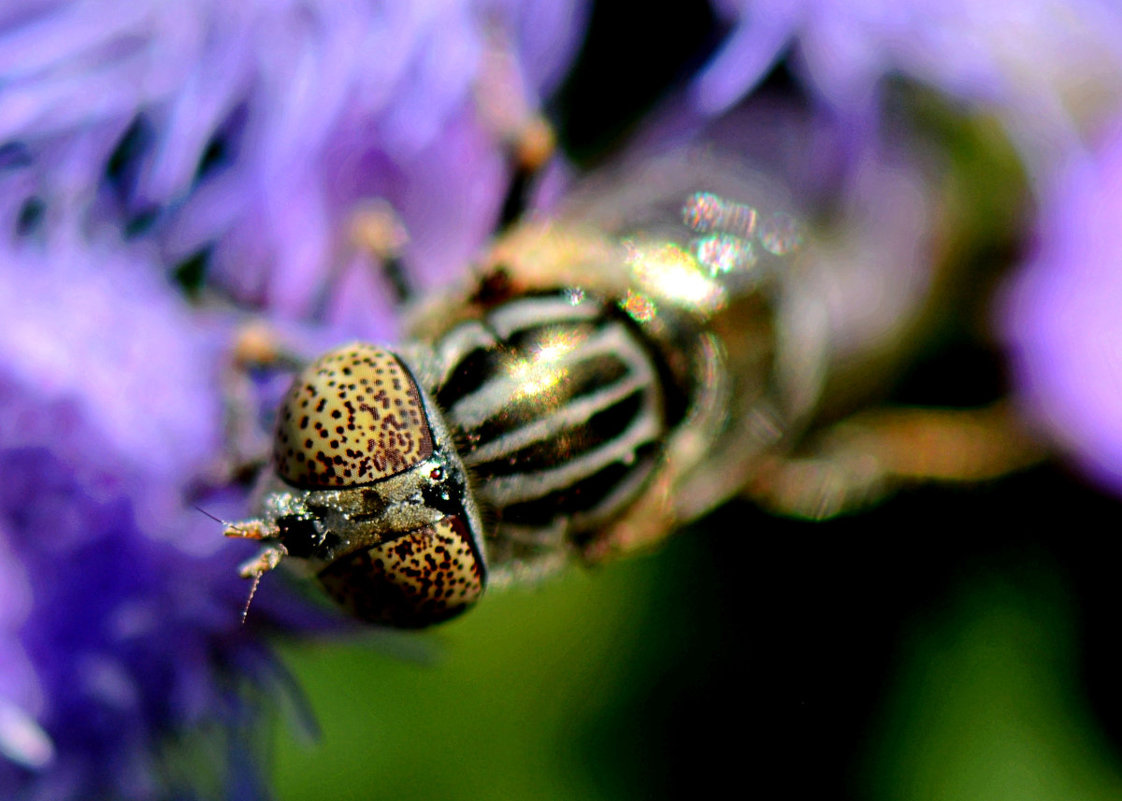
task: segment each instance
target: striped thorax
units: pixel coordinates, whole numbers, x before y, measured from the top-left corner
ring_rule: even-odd
[[[667,397],[656,355],[636,325],[617,307],[585,293],[563,291],[511,298],[487,310],[479,319],[461,322],[433,343],[439,369],[430,382],[473,484],[474,495],[491,525],[487,538],[489,556],[505,575],[512,570],[550,570],[631,505],[647,484],[660,459],[667,431]]]

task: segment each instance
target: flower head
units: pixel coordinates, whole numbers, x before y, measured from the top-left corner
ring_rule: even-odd
[[[151,797],[158,789],[150,769],[153,749],[177,728],[214,720],[237,665],[265,664],[265,650],[249,636],[238,636],[236,607],[244,592],[211,524],[188,505],[188,482],[202,474],[220,435],[219,407],[212,386],[221,351],[216,333],[194,318],[146,251],[109,238],[67,243],[59,231],[48,248],[33,240],[8,245],[0,275],[5,297],[19,297],[0,327],[0,545],[6,559],[0,587],[4,617],[0,635],[7,657],[0,672],[0,750],[6,759],[0,780],[6,798]]]
[[[788,48],[796,52],[795,70],[808,90],[861,138],[874,130],[883,84],[888,77],[901,76],[941,92],[975,110],[997,114],[1033,170],[1046,171],[1054,158],[1079,144],[1087,131],[1093,131],[1122,102],[1122,9],[1107,0],[1040,0],[982,3],[965,0],[909,0],[904,3],[878,0],[844,3],[804,0],[792,3],[773,0],[723,0],[715,5],[735,25],[724,46],[698,79],[695,95],[698,105],[711,112],[722,110],[751,90]]]
[[[561,76],[580,31],[580,4],[461,1],[380,5],[355,1],[128,3],[50,1],[0,10],[0,291],[10,301],[0,319],[0,797],[18,799],[194,797],[204,791],[169,779],[165,748],[191,730],[244,728],[249,710],[239,685],[266,682],[276,669],[256,632],[264,628],[323,631],[326,616],[277,590],[257,600],[246,628],[238,622],[247,591],[235,564],[250,555],[193,506],[230,519],[244,512],[244,494],[223,471],[226,429],[224,389],[233,330],[248,310],[317,324],[381,338],[393,331],[393,310],[375,263],[350,239],[352,217],[369,201],[390,200],[411,237],[403,257],[411,278],[422,287],[445,279],[484,240],[506,188],[511,138]],[[228,796],[253,797],[262,793],[242,744],[208,748]],[[479,92],[496,81],[509,91],[505,114],[487,113]],[[530,20],[536,12],[553,20],[548,37]]]
[[[1003,323],[1011,348],[1021,393],[1032,416],[1098,480],[1115,491],[1122,492],[1122,313],[1122,230],[1119,225],[1122,214],[1122,130],[1120,125],[1089,158],[1073,159],[1046,196],[1040,212],[1035,250],[1007,293],[1002,312]]]
[[[240,298],[288,317],[306,316],[338,300],[339,284],[362,255],[347,235],[357,200],[384,197],[398,210],[412,239],[404,257],[424,286],[464,263],[485,237],[502,201],[508,139],[536,108],[571,56],[581,27],[580,5],[468,1],[392,4],[374,10],[366,2],[307,0],[227,4],[204,0],[172,4],[143,0],[137,3],[45,3],[0,20],[0,76],[5,86],[0,108],[0,141],[18,141],[54,167],[60,162],[51,148],[83,145],[65,174],[53,168],[45,177],[52,194],[87,198],[100,187],[104,165],[112,164],[111,187],[130,227],[152,229],[170,263],[206,252],[213,280]],[[497,81],[511,98],[503,120],[481,112],[479,94]]]

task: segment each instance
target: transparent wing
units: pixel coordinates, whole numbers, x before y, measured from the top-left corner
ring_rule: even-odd
[[[922,340],[923,322],[939,312],[940,207],[927,165],[894,160],[865,164],[838,201],[833,228],[813,237],[784,183],[714,146],[693,146],[622,166],[588,180],[571,195],[560,215],[576,224],[597,225],[624,237],[647,236],[681,243],[698,262],[716,273],[731,295],[728,304],[706,321],[727,373],[705,378],[718,392],[726,392],[726,418],[705,441],[706,456],[675,475],[670,491],[678,519],[692,519],[745,488],[755,499],[778,513],[818,519],[857,509],[905,482],[981,480],[1033,463],[1044,452],[1004,402],[979,409],[865,408]],[[816,415],[835,422],[818,427]],[[763,315],[753,302],[764,303]]]
[[[627,240],[674,244],[725,291],[715,309],[698,310],[706,318],[699,367],[705,372],[693,417],[683,423],[672,444],[670,483],[666,490],[677,522],[693,519],[739,492],[750,479],[761,459],[780,449],[803,429],[819,396],[828,359],[826,309],[813,293],[805,292],[801,248],[805,228],[788,189],[781,182],[751,167],[742,157],[703,145],[678,148],[656,156],[635,159],[593,176],[574,189],[560,209],[559,218],[567,224],[596,228]]]

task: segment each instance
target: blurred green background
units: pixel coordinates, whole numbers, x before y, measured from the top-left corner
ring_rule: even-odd
[[[415,657],[379,653],[379,643],[324,649],[302,647],[286,653],[324,728],[323,740],[310,748],[287,733],[282,735],[276,770],[282,798],[519,799],[647,797],[653,790],[640,765],[650,746],[645,726],[632,727],[636,695],[657,694],[667,666],[678,660],[677,643],[657,631],[659,611],[678,616],[657,599],[659,585],[675,581],[678,572],[667,558],[641,559],[590,574],[576,571],[536,589],[491,593],[484,605],[438,632],[417,636]],[[667,634],[681,630],[684,621],[670,619]]]
[[[1102,544],[1098,525],[1118,508],[1055,468],[1043,467],[984,488],[910,491],[866,515],[818,525],[776,520],[736,502],[650,555],[589,571],[577,568],[537,588],[490,594],[472,613],[434,632],[345,644],[303,644],[283,649],[323,732],[312,742],[289,725],[275,727],[274,769],[279,799],[666,799],[711,793],[807,798],[1089,801],[1122,797],[1115,568],[1119,548]]]

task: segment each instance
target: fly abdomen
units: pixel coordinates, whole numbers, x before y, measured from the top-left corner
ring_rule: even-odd
[[[461,456],[473,476],[476,496],[502,527],[525,530],[559,531],[574,539],[616,517],[640,494],[657,463],[666,431],[662,390],[654,359],[637,328],[620,313],[596,300],[559,293],[521,298],[495,307],[485,318],[455,327],[436,346],[445,356],[444,380],[434,393],[458,442]]]

